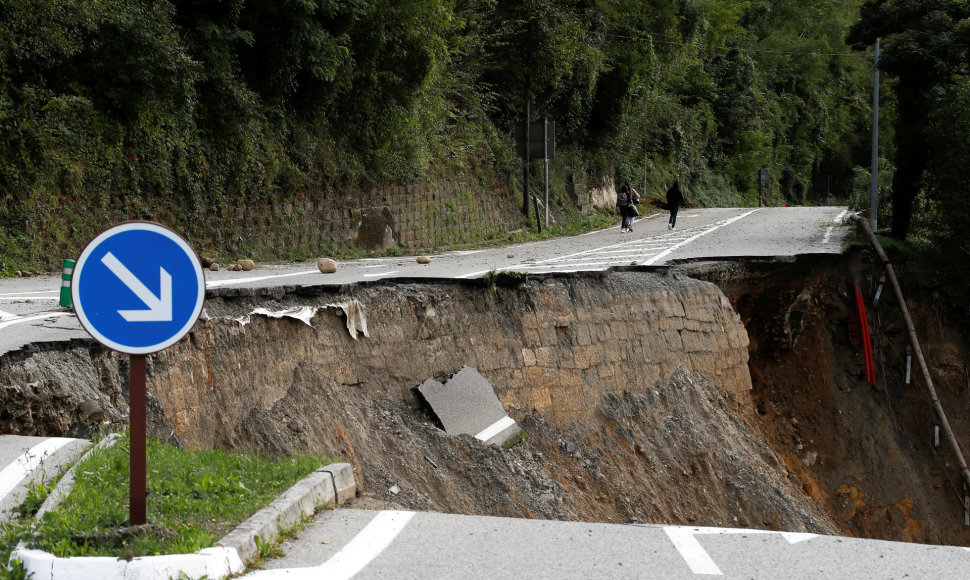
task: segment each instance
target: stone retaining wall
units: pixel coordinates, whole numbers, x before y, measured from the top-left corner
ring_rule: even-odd
[[[441,180],[426,180],[415,184],[388,186],[361,191],[339,192],[304,191],[282,201],[227,199],[224,207],[195,207],[189,199],[177,204],[157,198],[129,198],[118,204],[107,203],[102,199],[59,199],[56,207],[39,208],[28,225],[27,235],[40,241],[37,250],[51,269],[58,269],[64,258],[76,258],[88,241],[109,225],[131,220],[147,220],[159,222],[176,230],[198,251],[215,250],[223,261],[250,258],[265,260],[315,257],[348,248],[385,249],[380,240],[369,239],[365,234],[367,219],[384,214],[395,244],[414,250],[503,238],[510,232],[528,226],[522,213],[520,195],[503,183],[487,184]]]
[[[321,307],[310,326],[296,320],[254,316],[247,326],[220,316],[237,316],[265,301],[257,297],[215,298],[206,304],[211,320],[199,324],[187,339],[155,356],[149,386],[181,439],[196,447],[235,446],[242,425],[255,410],[268,410],[296,384],[310,381],[374,398],[388,398],[411,405],[416,404],[411,389],[428,378],[443,379],[467,365],[474,367],[495,387],[497,395],[514,419],[535,411],[552,422],[565,422],[590,416],[606,392],[642,392],[682,367],[693,373],[706,373],[724,390],[746,403],[750,385],[746,330],[720,291],[712,284],[646,272],[626,272],[595,276],[552,277],[529,281],[513,289],[454,283],[357,285],[335,294],[324,291],[315,296],[282,296],[273,301],[283,306],[310,305]],[[356,299],[365,307],[370,337],[350,337],[341,309],[323,306]]]

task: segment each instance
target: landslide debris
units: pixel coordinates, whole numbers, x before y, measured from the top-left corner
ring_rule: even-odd
[[[766,528],[780,530],[834,533],[839,527],[791,481],[782,462],[737,415],[732,404],[710,378],[680,370],[641,393],[611,393],[602,398],[592,419],[556,426],[537,414],[529,414],[519,421],[528,437],[508,449],[486,445],[470,436],[449,437],[415,407],[386,399],[371,399],[328,382],[308,368],[301,368],[286,396],[267,411],[255,410],[245,422],[242,440],[251,442],[253,449],[276,452],[329,449],[353,463],[365,493],[362,502],[369,507],[532,518]]]

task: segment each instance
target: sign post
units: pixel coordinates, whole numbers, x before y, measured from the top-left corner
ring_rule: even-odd
[[[153,222],[126,222],[105,230],[85,247],[75,265],[71,283],[71,294],[76,313],[82,326],[95,340],[116,351],[129,354],[130,502],[130,525],[146,524],[146,355],[168,348],[190,331],[202,310],[205,288],[203,271],[198,257],[185,240],[168,228]]]
[[[763,168],[756,170],[754,177],[758,190],[758,195],[759,207],[765,207],[765,201],[763,193],[763,185],[767,184],[769,180],[769,173]]]
[[[514,131],[514,136],[520,150],[525,150],[525,164],[527,169],[531,159],[544,159],[545,215],[545,225],[548,229],[549,219],[549,202],[548,198],[549,184],[548,167],[550,159],[555,157],[556,145],[556,123],[545,118],[542,122],[528,123],[527,128],[516,125]],[[542,229],[537,202],[533,199],[536,211],[537,229],[541,233]],[[525,188],[528,189],[528,171],[526,169]]]

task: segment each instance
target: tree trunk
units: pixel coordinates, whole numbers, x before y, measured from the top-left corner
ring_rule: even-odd
[[[893,236],[903,240],[908,235],[913,218],[915,201],[921,189],[923,173],[927,165],[927,140],[924,128],[927,112],[926,100],[916,83],[909,82],[901,78],[897,92],[896,149],[896,170],[893,177],[892,192],[892,224],[891,231]]]

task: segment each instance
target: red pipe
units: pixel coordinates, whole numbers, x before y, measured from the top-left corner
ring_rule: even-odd
[[[859,288],[853,281],[862,337],[866,368],[866,379],[871,385],[875,386],[876,382],[873,353],[866,311],[863,297]]]

